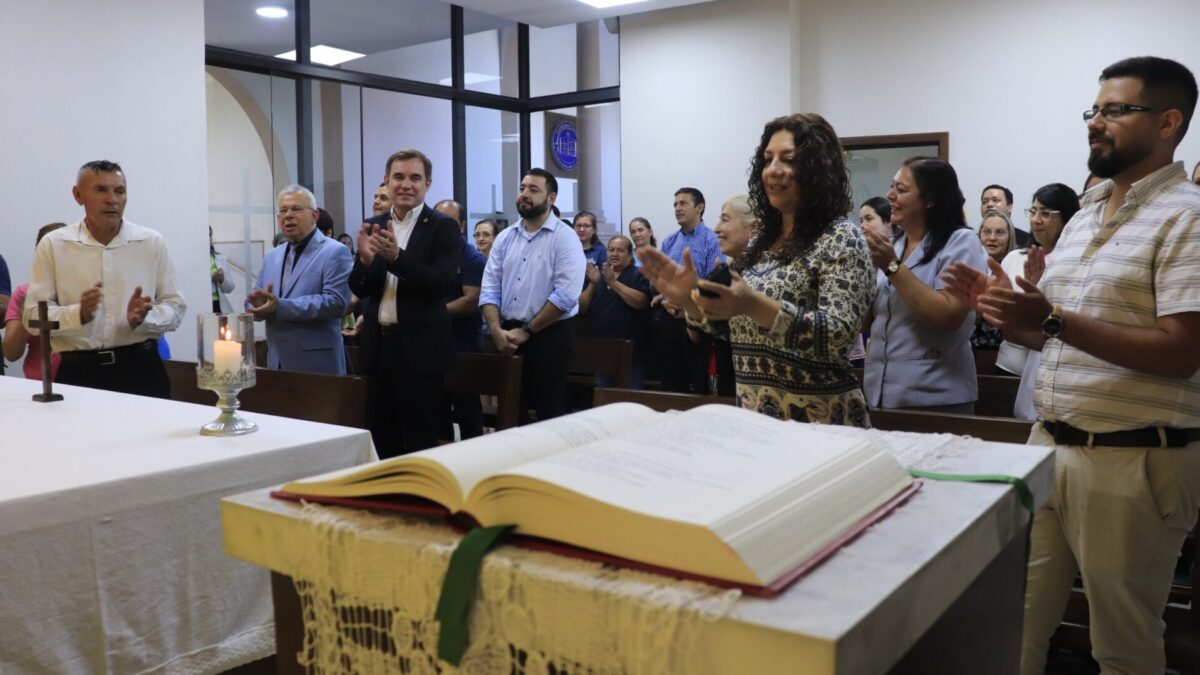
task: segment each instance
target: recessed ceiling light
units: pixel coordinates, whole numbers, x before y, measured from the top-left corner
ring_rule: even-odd
[[[282,7],[274,6],[264,6],[256,9],[256,14],[262,17],[275,19],[286,18],[289,14],[288,10]]]
[[[593,7],[602,9],[641,2],[646,0],[579,0],[582,2]]]
[[[363,54],[324,45],[310,46],[310,58],[313,63],[329,66],[334,66],[365,56]],[[296,50],[275,55],[278,58],[296,61]]]

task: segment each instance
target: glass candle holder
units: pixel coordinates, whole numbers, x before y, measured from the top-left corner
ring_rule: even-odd
[[[240,391],[256,384],[254,328],[254,317],[246,313],[233,314],[202,314],[197,317],[197,384],[199,388],[214,391],[218,396],[217,406],[221,411],[217,418],[200,429],[202,435],[225,436],[249,434],[257,430],[257,424],[235,414],[239,407],[238,395]]]

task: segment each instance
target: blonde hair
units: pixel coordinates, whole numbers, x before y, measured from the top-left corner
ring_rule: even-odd
[[[982,217],[978,233],[981,244],[983,239],[983,227],[987,220],[991,218],[1000,218],[1006,225],[1008,233],[1008,241],[1003,255],[1006,255],[1016,248],[1016,232],[1010,216],[1006,212],[997,210],[989,210]]]
[[[750,206],[748,193],[738,193],[726,201],[722,207],[723,211],[727,206],[737,215],[738,219],[744,227],[753,228],[757,226],[758,222]]]

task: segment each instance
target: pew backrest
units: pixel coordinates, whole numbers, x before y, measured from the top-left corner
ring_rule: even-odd
[[[497,397],[497,409],[494,427],[498,430],[517,426],[519,419],[522,378],[522,360],[519,356],[494,353],[460,353],[456,355],[455,366],[447,373],[443,386],[447,393],[484,395]]]
[[[572,376],[578,376],[590,383],[595,382],[595,374],[607,375],[617,388],[630,387],[632,380],[633,342],[629,340],[587,337],[576,335],[569,371]]]
[[[366,409],[367,387],[365,378],[357,377],[261,368],[256,368],[256,385],[239,393],[240,410],[357,428],[367,428]],[[215,405],[216,393],[199,389],[196,383],[196,363],[170,360],[164,362],[172,388],[172,398],[179,401]]]
[[[973,436],[988,441],[1024,444],[1028,439],[1031,427],[1030,422],[1009,418],[959,415],[909,410],[896,410],[876,409],[870,411],[870,418],[873,426],[878,429],[930,433],[948,433]],[[735,398],[612,388],[595,388],[593,402],[597,406],[620,401],[640,403],[657,411],[674,410],[684,410],[711,403],[735,404]]]

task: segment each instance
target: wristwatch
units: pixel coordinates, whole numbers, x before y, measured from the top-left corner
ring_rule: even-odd
[[[531,336],[533,336],[534,332],[531,326],[532,320],[528,320],[520,327],[524,330]]]
[[[889,277],[899,271],[901,267],[901,263],[898,259],[894,259],[883,269],[885,277]]]
[[[1059,337],[1064,328],[1064,320],[1062,308],[1058,306],[1054,306],[1049,316],[1044,319],[1042,323],[1042,329],[1043,335],[1047,338],[1055,338]]]

